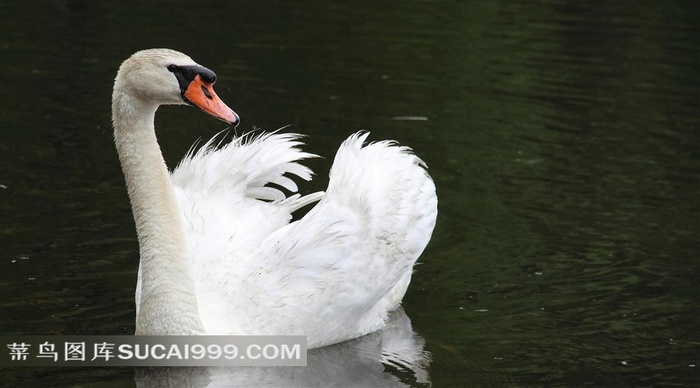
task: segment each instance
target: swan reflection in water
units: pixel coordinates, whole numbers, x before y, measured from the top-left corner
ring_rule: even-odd
[[[179,368],[138,368],[135,377],[137,388],[164,387],[299,387],[351,386],[356,387],[405,387],[417,384],[430,386],[428,368],[430,361],[430,353],[424,349],[425,340],[413,331],[410,320],[401,307],[390,315],[388,323],[382,330],[356,339],[333,345],[309,350],[307,356],[307,367],[201,367]],[[411,382],[404,381],[386,369],[387,367],[409,374]]]

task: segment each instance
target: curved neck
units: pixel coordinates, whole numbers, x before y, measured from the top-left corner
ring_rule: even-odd
[[[187,248],[183,230],[183,220],[169,174],[155,135],[154,118],[158,105],[145,102],[115,90],[112,107],[115,143],[124,174],[136,227],[140,249],[141,293],[140,307],[136,319],[136,335],[190,335],[204,332],[199,316],[194,286],[187,255]]]

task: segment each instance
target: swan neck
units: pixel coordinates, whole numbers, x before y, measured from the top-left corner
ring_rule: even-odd
[[[142,101],[115,89],[112,106],[115,143],[123,171],[134,217],[140,249],[141,299],[137,304],[136,335],[187,335],[203,333],[203,327],[199,318],[196,296],[189,261],[182,216],[170,176],[155,135],[154,118],[158,105]]]

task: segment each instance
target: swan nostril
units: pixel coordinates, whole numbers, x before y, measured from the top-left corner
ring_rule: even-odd
[[[213,97],[210,93],[208,89],[203,85],[202,84],[201,89],[206,97],[211,100]]]

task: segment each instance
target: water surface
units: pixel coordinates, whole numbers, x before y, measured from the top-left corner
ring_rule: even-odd
[[[324,188],[334,149],[354,130],[368,129],[372,140],[390,138],[411,146],[428,165],[438,188],[440,215],[433,239],[421,260],[403,305],[413,328],[433,358],[422,375],[387,363],[380,365],[378,385],[437,386],[582,386],[696,385],[700,379],[700,285],[698,281],[700,220],[700,103],[700,8],[691,1],[625,1],[591,6],[575,1],[421,1],[394,5],[283,1],[256,3],[233,1],[217,5],[186,2],[114,3],[54,1],[38,6],[25,1],[0,4],[1,61],[0,160],[0,333],[51,334],[132,334],[138,248],[123,180],[112,142],[109,111],[112,79],[120,62],[137,49],[165,46],[183,51],[218,73],[217,93],[243,117],[239,131],[282,128],[307,134],[308,150],[326,157],[310,163],[318,177],[301,188],[308,192]],[[0,370],[0,378],[11,385],[136,386],[133,369],[35,369]],[[224,127],[193,109],[161,108],[156,123],[165,158],[172,167],[198,137],[207,138]]]

